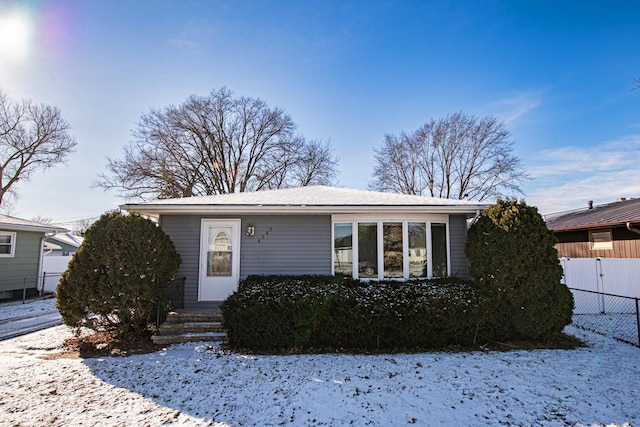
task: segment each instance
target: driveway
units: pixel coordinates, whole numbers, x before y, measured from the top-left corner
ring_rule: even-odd
[[[55,306],[55,299],[49,298],[29,301],[23,304],[22,302],[13,302],[0,304],[0,341],[62,324],[61,323],[61,317]]]

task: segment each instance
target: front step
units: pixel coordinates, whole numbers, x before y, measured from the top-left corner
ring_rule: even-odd
[[[176,343],[207,341],[226,341],[226,334],[222,326],[222,317],[218,309],[181,309],[168,313],[166,322],[161,325],[158,329],[158,333],[152,337],[154,343],[160,345],[164,345]]]

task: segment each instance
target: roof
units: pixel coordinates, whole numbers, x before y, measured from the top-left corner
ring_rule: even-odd
[[[591,209],[587,208],[554,215],[547,218],[547,225],[550,230],[555,231],[564,231],[582,229],[588,229],[626,225],[628,223],[634,224],[640,223],[640,198],[633,198],[595,206]]]
[[[469,201],[418,196],[322,186],[309,186],[294,188],[194,197],[155,200],[147,202],[122,204],[121,209],[131,212],[154,216],[167,213],[304,213],[310,214],[325,213],[362,213],[387,212],[474,213],[487,207],[487,204]]]
[[[12,231],[30,231],[46,233],[61,232],[69,231],[67,229],[47,224],[45,224],[0,214],[0,229]]]
[[[55,241],[60,242],[78,248],[82,243],[84,239],[82,236],[79,236],[66,232],[67,233],[57,234],[46,239],[50,242]]]

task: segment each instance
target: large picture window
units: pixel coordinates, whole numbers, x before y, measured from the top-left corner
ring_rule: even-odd
[[[0,257],[13,257],[15,252],[15,247],[16,233],[12,232],[6,232],[0,231]]]
[[[445,216],[440,220],[394,220],[358,218],[351,218],[346,215],[335,215],[333,221],[333,272],[361,279],[400,279],[438,277],[449,276],[448,223]]]

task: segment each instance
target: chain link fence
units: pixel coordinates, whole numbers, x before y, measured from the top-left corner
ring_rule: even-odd
[[[578,327],[611,337],[617,340],[640,347],[640,307],[639,298],[628,297],[580,289],[570,288],[573,294],[575,306],[573,317],[573,325]]]

